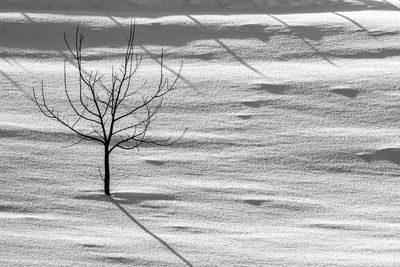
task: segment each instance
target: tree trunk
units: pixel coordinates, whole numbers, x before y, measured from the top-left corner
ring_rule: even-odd
[[[104,193],[109,196],[110,194],[110,176],[109,159],[109,152],[107,147],[106,147],[104,156],[105,156],[104,160],[105,160],[104,164],[105,169],[104,184]]]

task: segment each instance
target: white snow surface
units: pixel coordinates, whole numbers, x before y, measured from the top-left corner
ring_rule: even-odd
[[[202,1],[147,1],[63,0],[5,0],[0,3],[0,252],[0,266],[400,266],[400,1],[305,0],[301,1],[256,0]],[[124,53],[125,37],[134,16],[136,24],[136,51],[145,57],[137,76],[138,85],[147,79],[149,88],[156,85],[159,72],[159,53],[164,48],[166,73],[172,78],[184,61],[179,88],[166,97],[162,111],[154,125],[154,134],[160,136],[178,136],[183,129],[189,128],[181,141],[170,147],[146,146],[137,151],[116,151],[112,153],[111,176],[112,199],[104,196],[99,170],[102,166],[102,148],[95,143],[83,142],[68,148],[63,147],[76,141],[70,132],[42,115],[31,100],[33,87],[39,88],[42,79],[50,102],[61,112],[68,109],[63,93],[63,62],[67,52],[62,35],[64,31],[71,40],[78,24],[85,35],[85,71],[96,70],[109,75],[112,66],[118,66]],[[72,88],[76,83],[76,68],[67,63],[68,84]]]

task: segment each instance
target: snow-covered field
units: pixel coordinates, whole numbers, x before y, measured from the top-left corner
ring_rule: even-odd
[[[400,1],[346,0],[306,1],[239,0],[134,1],[78,0],[3,0],[0,5],[0,266],[400,266]],[[112,156],[111,174],[113,198],[104,197],[99,170],[102,166],[102,147],[88,142],[65,148],[75,140],[70,132],[42,115],[31,100],[33,87],[39,87],[42,79],[49,99],[60,110],[67,108],[63,94],[63,60],[67,52],[62,35],[64,31],[71,39],[78,23],[85,35],[85,70],[99,70],[107,75],[120,62],[132,16],[137,19],[136,50],[143,53],[144,60],[137,77],[140,82],[147,80],[150,86],[156,84],[159,73],[159,53],[164,47],[167,72],[172,77],[184,61],[180,87],[166,98],[162,112],[153,128],[156,135],[177,135],[188,126],[188,131],[180,142],[170,147],[147,146],[137,151],[116,151]],[[76,70],[71,63],[67,67],[70,86],[76,85]]]

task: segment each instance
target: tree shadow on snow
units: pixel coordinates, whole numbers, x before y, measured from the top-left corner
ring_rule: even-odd
[[[169,201],[176,200],[176,197],[174,195],[157,193],[149,193],[127,192],[117,192],[111,194],[114,202],[121,204],[138,204],[144,201],[160,200]],[[91,200],[104,201],[109,201],[109,197],[101,192],[87,195],[76,196],[75,199]]]
[[[279,6],[280,5],[273,6],[269,8],[269,11],[278,14],[301,13],[328,12],[356,11],[371,10],[400,10],[399,7],[388,1],[384,0],[380,1],[372,0],[360,0],[356,1],[342,0],[326,0],[324,1],[308,1],[303,4],[299,3],[292,5],[288,4]]]
[[[382,2],[387,4],[388,7],[391,7],[395,10],[399,10],[400,12],[400,8],[392,3],[389,2],[385,0],[382,0]]]
[[[369,36],[374,37],[372,33],[362,25],[353,19],[352,19],[348,16],[346,16],[343,14],[336,12],[331,12],[334,14],[350,22],[356,26],[369,35]]]
[[[142,230],[154,238],[165,247],[172,253],[180,259],[187,265],[192,267],[193,265],[186,259],[181,255],[167,243],[159,237],[153,233],[137,220],[124,208],[121,205],[121,199],[154,199],[171,200],[164,195],[147,194],[129,193],[116,193],[111,196],[106,198],[112,203],[123,213]]]
[[[240,57],[231,49],[225,44],[220,40],[218,38],[212,37],[214,41],[218,43],[219,45],[237,61],[239,62],[244,66],[253,72],[263,77],[265,77],[265,74],[264,74],[246,62]],[[186,17],[199,26],[203,29],[205,28],[205,27],[201,22],[190,15],[186,15]]]
[[[309,40],[317,40],[321,39],[323,35],[315,30],[314,28],[312,32],[306,27],[296,27],[292,26],[275,16],[269,13],[267,13],[268,16],[277,21],[283,25],[295,36],[302,40],[302,42],[310,48],[315,54],[323,59],[332,66],[337,67],[337,65],[333,62],[323,53],[316,48]]]
[[[156,200],[171,201],[177,199],[172,195],[167,194],[151,193],[123,192],[112,193],[110,197],[105,195],[101,192],[86,195],[76,196],[75,199],[91,200],[104,201],[110,202],[113,204],[124,214],[141,229],[154,238],[165,247],[172,253],[180,259],[187,265],[192,267],[193,265],[186,259],[181,255],[167,243],[159,237],[153,233],[131,215],[121,204],[137,204],[143,201]]]
[[[179,79],[185,83],[192,89],[194,89],[198,94],[199,92],[196,88],[196,86],[192,83],[180,73],[179,73],[166,65],[164,61],[163,63],[163,67],[172,73],[176,76],[179,74]],[[147,55],[154,61],[158,64],[162,64],[159,57],[161,56],[154,54],[145,47],[144,44],[138,44],[137,46]],[[124,25],[116,20],[114,17],[109,15],[108,18],[119,27],[126,27],[126,25]]]
[[[22,88],[18,83],[17,81],[12,78],[5,72],[1,70],[0,71],[0,76],[2,76],[11,83],[13,87],[18,89],[20,91],[24,93],[26,92],[22,89]]]

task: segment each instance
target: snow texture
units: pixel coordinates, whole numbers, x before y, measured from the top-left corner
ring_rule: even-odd
[[[400,2],[393,0],[304,0],[300,1],[256,0],[114,0],[3,0],[0,4],[0,241],[0,266],[400,266],[400,109]],[[38,88],[42,79],[50,102],[60,110],[68,109],[63,97],[63,61],[67,53],[62,34],[73,37],[75,27],[79,24],[85,35],[84,68],[109,74],[112,66],[118,65],[124,53],[125,37],[133,17],[137,18],[136,51],[144,54],[144,61],[137,75],[137,85],[147,79],[149,88],[157,83],[160,50],[164,47],[166,74],[172,76],[184,62],[179,88],[166,98],[162,111],[152,129],[157,136],[177,135],[188,126],[183,139],[171,147],[148,146],[136,151],[115,151],[111,159],[112,198],[104,197],[99,172],[102,162],[102,148],[93,143],[83,142],[69,148],[62,147],[74,142],[74,135],[55,122],[44,117],[31,100],[33,86]],[[76,86],[76,71],[73,64],[67,63],[68,85]]]

